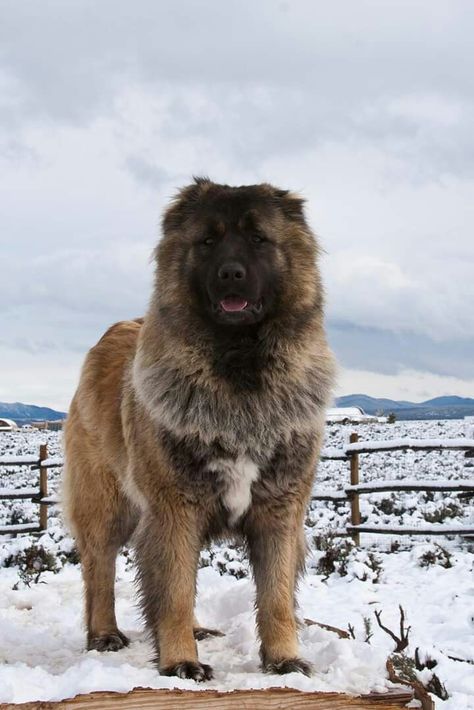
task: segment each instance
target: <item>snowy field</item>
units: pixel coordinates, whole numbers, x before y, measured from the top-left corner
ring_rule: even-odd
[[[428,686],[436,674],[446,700],[436,699],[436,707],[445,710],[474,709],[474,578],[473,574],[474,542],[460,538],[415,538],[363,535],[359,551],[345,538],[333,537],[330,532],[345,527],[349,511],[346,503],[313,502],[307,517],[307,534],[310,550],[307,575],[299,587],[300,616],[350,631],[352,638],[342,640],[335,633],[308,625],[301,632],[301,654],[312,662],[316,670],[310,679],[297,674],[281,677],[261,674],[258,669],[258,651],[252,610],[254,590],[244,554],[237,546],[219,545],[203,552],[197,606],[198,618],[203,625],[224,630],[226,636],[199,641],[201,661],[213,665],[216,678],[205,687],[220,689],[257,688],[286,685],[300,689],[364,693],[389,687],[384,662],[394,652],[395,641],[376,624],[375,612],[381,612],[382,624],[399,634],[399,604],[411,629],[402,662],[411,667],[416,651],[422,665],[430,658],[436,666],[412,671]],[[120,628],[133,640],[129,648],[114,653],[85,652],[80,571],[73,542],[63,527],[57,506],[50,508],[48,532],[38,536],[0,537],[0,703],[59,699],[94,690],[126,691],[136,687],[203,689],[192,681],[160,677],[149,661],[152,655],[134,599],[132,551],[125,550],[118,560],[117,609]],[[474,501],[452,493],[377,493],[360,497],[363,522],[395,525],[474,524]],[[474,479],[474,459],[465,459],[463,452],[408,453],[361,455],[361,482],[412,478],[442,480]],[[403,422],[392,425],[329,426],[325,446],[340,448],[348,431],[358,431],[361,440],[405,438],[456,438],[464,435],[463,421]],[[40,443],[47,443],[51,457],[61,455],[60,433],[32,431],[0,434],[0,456],[37,454]],[[315,490],[341,490],[348,483],[349,469],[347,461],[330,461],[321,463]],[[0,501],[0,525],[37,522],[38,506],[27,501]],[[0,468],[0,488],[36,487],[38,473],[26,467],[13,468]],[[57,487],[61,470],[53,469],[48,473],[52,493]]]

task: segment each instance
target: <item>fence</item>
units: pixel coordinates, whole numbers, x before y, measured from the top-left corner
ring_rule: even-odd
[[[351,506],[350,522],[346,527],[346,533],[352,536],[356,545],[360,544],[360,533],[403,535],[474,535],[474,526],[432,524],[418,527],[374,525],[365,525],[361,523],[360,508],[360,495],[377,492],[420,491],[474,492],[474,479],[453,481],[417,480],[402,480],[376,481],[368,483],[360,483],[360,455],[378,452],[405,451],[464,451],[467,458],[474,456],[474,438],[440,439],[414,439],[406,438],[398,440],[360,441],[357,433],[352,433],[347,444],[342,449],[327,449],[322,451],[321,460],[347,460],[350,465],[350,483],[341,492],[319,491],[313,496],[313,500],[324,500],[338,502],[350,502]]]
[[[38,488],[9,489],[0,487],[0,500],[28,500],[39,504],[39,524],[13,524],[0,526],[0,534],[11,534],[39,532],[47,529],[48,506],[59,502],[55,496],[48,496],[48,469],[62,466],[64,461],[60,458],[49,458],[47,444],[41,444],[39,450],[39,456],[28,455],[24,456],[0,456],[0,467],[24,466],[28,465],[39,471]]]
[[[361,523],[360,506],[360,495],[377,492],[418,491],[474,492],[474,479],[453,481],[417,480],[406,479],[360,483],[360,455],[378,452],[405,451],[464,451],[467,457],[474,457],[474,438],[440,439],[409,439],[370,441],[359,441],[357,433],[351,433],[348,443],[341,449],[326,449],[322,451],[321,461],[338,460],[349,462],[350,470],[350,483],[341,491],[317,491],[312,500],[324,500],[338,502],[350,502],[351,508],[350,520],[344,532],[352,536],[355,543],[360,545],[360,533],[403,535],[474,535],[474,526],[432,524],[418,527],[374,525],[365,525]],[[0,466],[20,466],[31,465],[33,469],[39,469],[39,479],[38,488],[12,489],[0,488],[0,500],[23,499],[40,504],[39,524],[25,524],[0,526],[0,534],[15,534],[27,532],[39,532],[47,529],[47,516],[48,506],[58,502],[56,497],[48,495],[48,486],[47,473],[49,468],[59,467],[63,465],[62,458],[49,458],[46,443],[40,446],[39,457],[29,456],[0,456]]]

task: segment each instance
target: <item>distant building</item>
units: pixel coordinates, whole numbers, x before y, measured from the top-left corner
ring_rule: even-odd
[[[65,420],[56,420],[52,421],[45,420],[41,421],[32,422],[32,425],[35,429],[44,430],[58,431],[62,430]]]
[[[12,420],[4,418],[0,418],[0,431],[13,431],[18,429],[17,423]]]
[[[350,407],[341,407],[328,409],[326,413],[326,423],[335,424],[342,424],[375,423],[387,423],[387,417],[366,414],[360,407],[356,406]]]
[[[53,420],[55,421],[50,421],[48,422],[48,426],[47,428],[52,431],[61,431],[63,428],[65,421],[66,420]]]

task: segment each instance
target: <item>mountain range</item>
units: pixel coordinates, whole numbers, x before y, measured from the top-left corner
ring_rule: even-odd
[[[359,406],[368,414],[380,414],[386,415],[393,412],[399,420],[432,419],[456,419],[474,415],[474,399],[455,396],[441,396],[418,403],[407,401],[400,401],[382,398],[375,398],[362,394],[353,394],[341,397],[335,399],[336,406],[341,407]]]
[[[336,398],[335,403],[337,407],[345,407],[356,406],[360,407],[368,414],[382,414],[386,415],[393,412],[399,420],[432,419],[455,419],[467,416],[474,416],[474,399],[455,396],[444,396],[435,398],[419,403],[407,401],[400,401],[383,398],[375,398],[362,394],[352,394]],[[66,418],[66,413],[49,408],[20,403],[0,403],[0,417],[11,419],[20,424],[36,421],[52,421]]]
[[[67,414],[64,412],[57,411],[50,408],[20,403],[4,403],[0,402],[0,418],[5,418],[13,420],[19,424],[23,424],[35,421],[53,421],[67,418]]]

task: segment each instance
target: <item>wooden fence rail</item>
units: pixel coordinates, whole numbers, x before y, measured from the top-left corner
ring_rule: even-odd
[[[465,451],[465,456],[469,458],[474,457],[474,438],[439,439],[414,439],[408,438],[397,440],[359,441],[357,433],[352,433],[347,444],[340,449],[326,448],[321,452],[321,461],[348,461],[350,466],[350,484],[338,491],[327,491],[315,489],[313,500],[330,501],[337,503],[350,502],[351,510],[350,520],[342,534],[348,534],[352,536],[356,545],[360,544],[360,533],[403,535],[474,535],[474,526],[432,524],[420,527],[373,525],[361,524],[360,507],[360,495],[377,492],[418,491],[428,491],[461,492],[465,495],[474,492],[474,479],[451,481],[419,480],[399,480],[360,482],[360,454],[389,453],[395,451]],[[39,525],[24,524],[0,526],[0,534],[16,534],[26,532],[40,532],[47,529],[47,514],[48,506],[59,502],[55,496],[48,496],[48,469],[63,466],[63,458],[48,456],[47,444],[40,445],[39,456],[26,455],[14,456],[6,455],[0,458],[0,467],[22,466],[29,465],[34,470],[39,470],[39,488],[9,489],[0,487],[0,500],[29,500],[40,505]]]

